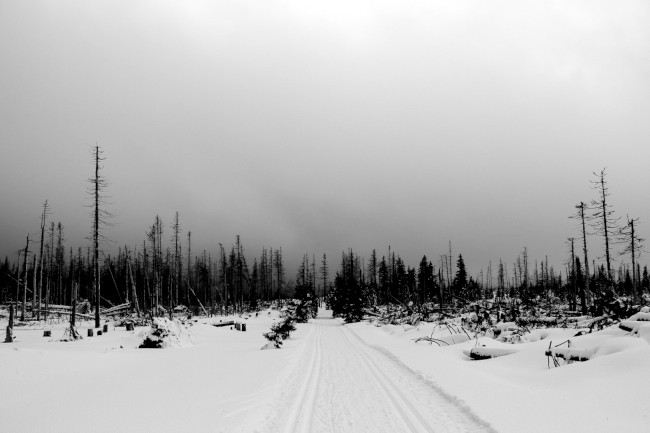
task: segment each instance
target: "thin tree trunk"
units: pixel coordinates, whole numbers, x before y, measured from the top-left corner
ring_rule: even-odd
[[[584,211],[585,209],[585,205],[582,201],[579,206],[580,211],[580,215],[582,223],[583,241],[583,248],[585,263],[585,284],[583,289],[581,286],[581,292],[580,296],[581,300],[581,309],[583,314],[587,313],[586,297],[586,293],[589,293],[590,279],[589,265],[588,258],[588,253],[586,241],[586,232]]]
[[[26,246],[24,251],[23,266],[23,296],[21,312],[21,321],[25,321],[25,313],[27,298],[27,289],[28,291],[27,282],[28,279],[27,274],[27,257],[29,250],[29,235],[27,235]]]

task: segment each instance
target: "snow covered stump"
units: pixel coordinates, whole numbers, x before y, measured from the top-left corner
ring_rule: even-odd
[[[157,348],[180,347],[192,346],[191,335],[183,323],[177,319],[171,320],[164,317],[159,317],[154,319],[150,330],[141,334],[145,337],[139,348]]]

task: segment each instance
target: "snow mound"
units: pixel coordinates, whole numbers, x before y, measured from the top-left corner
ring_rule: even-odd
[[[650,312],[645,312],[641,311],[631,316],[628,320],[633,321],[650,321]]]
[[[191,335],[183,323],[177,319],[171,320],[164,317],[154,318],[154,320],[150,330],[140,333],[145,338],[138,348],[158,348],[181,347],[193,346]]]

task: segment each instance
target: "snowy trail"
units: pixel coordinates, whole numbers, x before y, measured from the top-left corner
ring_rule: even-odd
[[[388,353],[368,345],[349,329],[333,319],[319,318],[310,323],[311,330],[305,338],[305,348],[299,360],[293,381],[288,383],[276,407],[277,417],[261,431],[290,433],[303,432],[409,432],[418,433],[441,432],[487,432],[493,430],[462,405],[442,393],[420,376],[411,371]]]

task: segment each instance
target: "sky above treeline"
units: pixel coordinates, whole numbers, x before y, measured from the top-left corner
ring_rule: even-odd
[[[650,79],[650,4],[645,1],[399,1],[395,0],[215,1],[64,1],[2,1],[0,5],[0,257],[14,260],[28,233],[38,239],[42,204],[47,199],[52,210],[48,221],[63,222],[67,246],[86,246],[90,227],[88,180],[93,175],[92,146],[101,145],[105,157],[103,173],[109,183],[107,210],[114,215],[104,233],[113,241],[104,248],[115,252],[118,246],[140,247],[157,214],[165,224],[164,239],[171,245],[171,222],[178,211],[183,237],[191,229],[193,251],[217,252],[219,242],[229,249],[238,233],[250,258],[260,255],[262,247],[282,248],[287,266],[294,270],[303,254],[327,255],[334,270],[344,249],[351,248],[367,257],[373,248],[385,256],[389,246],[414,267],[424,254],[438,262],[451,240],[454,255],[461,252],[472,274],[501,259],[511,264],[526,246],[531,260],[547,258],[558,270],[568,258],[567,238],[580,235],[576,222],[568,218],[577,203],[597,198],[588,181],[606,166],[612,203],[617,216],[639,218],[638,230],[644,238],[650,226]],[[588,236],[594,259],[602,255],[601,238]]]

